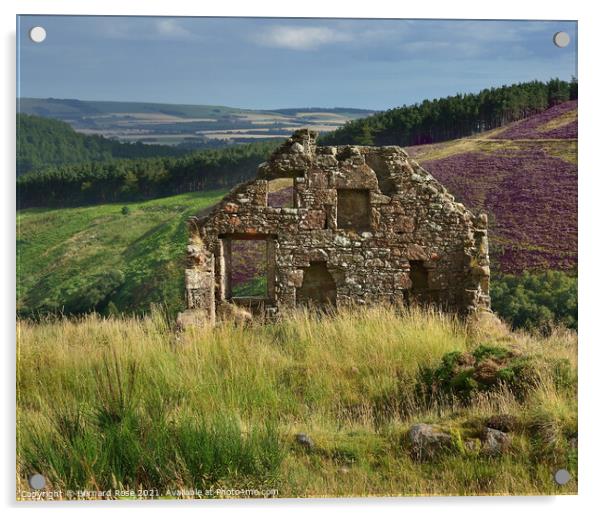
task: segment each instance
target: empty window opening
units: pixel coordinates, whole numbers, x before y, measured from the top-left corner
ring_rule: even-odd
[[[369,190],[365,189],[337,189],[337,229],[351,229],[357,231],[368,231],[370,228],[370,205]]]
[[[294,208],[294,178],[279,178],[268,182],[268,206],[278,208]]]
[[[412,291],[423,291],[428,290],[428,270],[424,265],[423,261],[415,260],[410,260],[410,279],[412,283]]]
[[[230,256],[231,254],[229,274],[230,286],[231,297],[246,297],[267,298],[267,239],[231,239]]]
[[[302,286],[297,289],[297,304],[303,306],[311,306],[320,308],[330,306],[336,306],[336,285],[332,276],[328,270],[325,262],[312,262],[309,267],[304,270]]]
[[[396,190],[396,186],[388,166],[379,153],[368,153],[365,157],[367,165],[375,172],[381,193],[388,196],[392,195]]]

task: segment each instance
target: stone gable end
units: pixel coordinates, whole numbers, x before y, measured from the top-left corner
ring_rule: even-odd
[[[207,215],[190,218],[187,267],[185,276],[187,308],[195,313],[195,319],[213,323],[222,305],[241,305],[252,311],[274,314],[284,308],[307,304],[339,306],[380,302],[433,303],[463,315],[480,310],[489,310],[489,264],[486,214],[475,216],[461,204],[456,202],[451,194],[401,148],[395,146],[379,147],[355,146],[322,147],[316,145],[317,132],[305,129],[296,132],[264,163],[259,166],[256,179],[236,187]],[[262,294],[253,296],[238,295],[234,283],[239,271],[233,269],[233,243],[239,240],[262,240],[260,259],[265,261]],[[268,204],[269,181],[288,177],[292,185],[292,207],[273,207]]]

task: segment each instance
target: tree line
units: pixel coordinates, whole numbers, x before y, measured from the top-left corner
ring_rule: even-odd
[[[475,94],[461,94],[399,107],[348,122],[342,127],[321,137],[320,143],[326,145],[356,144],[361,145],[393,145],[408,146],[439,142],[468,136],[495,128],[514,121],[536,114],[562,102],[577,98],[578,84],[576,78],[570,82],[553,79],[547,82],[534,81],[487,89]]]
[[[138,201],[190,192],[231,187],[254,176],[257,166],[269,156],[282,141],[274,141],[232,146],[220,149],[209,149],[195,152],[179,157],[159,157],[143,159],[112,160],[107,162],[93,161],[49,167],[20,176],[17,180],[17,205],[19,209],[23,208],[45,206],[72,206],[114,202]]]

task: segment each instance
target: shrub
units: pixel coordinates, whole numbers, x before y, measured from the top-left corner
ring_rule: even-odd
[[[527,388],[534,385],[537,377],[533,357],[519,354],[505,347],[490,345],[481,345],[471,352],[463,352],[455,351],[448,353],[443,356],[439,365],[434,368],[422,368],[416,388],[421,395],[433,399],[440,399],[454,396],[466,401],[475,393],[492,390],[504,384],[510,391],[519,396],[523,395]]]

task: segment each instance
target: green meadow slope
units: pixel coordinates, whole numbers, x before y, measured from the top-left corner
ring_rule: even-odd
[[[217,202],[226,191],[211,191],[186,194],[139,203],[101,205],[89,207],[57,209],[28,209],[17,212],[17,308],[20,315],[59,311],[77,313],[95,310],[107,313],[114,311],[146,311],[154,303],[166,304],[176,310],[182,301],[183,263],[186,239],[186,219],[192,214]]]
[[[18,113],[17,118],[17,175],[38,171],[49,167],[69,164],[99,162],[107,162],[117,159],[125,159],[176,156],[184,154],[184,149],[161,145],[145,145],[141,143],[123,143],[97,135],[86,135],[76,132],[67,123],[57,120]]]

